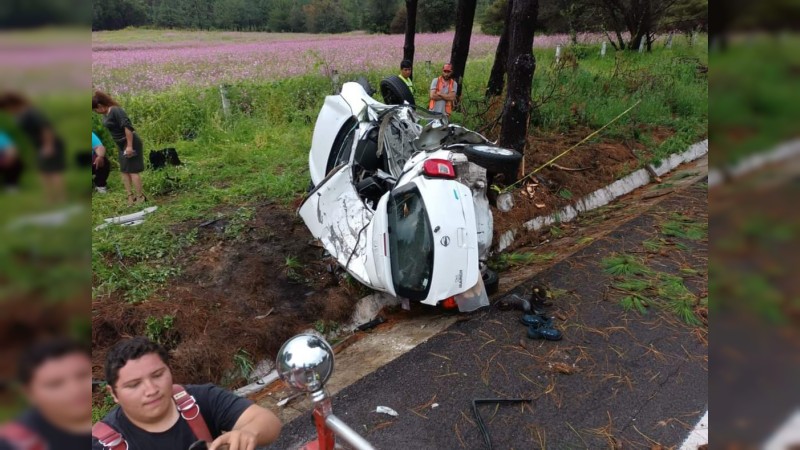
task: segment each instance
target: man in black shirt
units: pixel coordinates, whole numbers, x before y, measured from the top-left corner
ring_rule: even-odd
[[[15,450],[21,448],[60,450],[72,450],[84,448],[89,444],[92,414],[91,409],[91,380],[92,368],[89,348],[70,340],[57,339],[37,344],[22,355],[18,368],[18,379],[32,407],[15,420],[0,427],[0,450]],[[27,442],[35,444],[21,447],[22,442]]]
[[[199,407],[199,415],[193,410],[182,412],[176,407],[176,399],[182,395],[174,396],[172,375],[168,363],[168,356],[163,347],[143,337],[136,337],[119,342],[109,350],[106,360],[105,373],[109,391],[118,405],[102,421],[122,437],[130,450],[186,450],[196,441],[205,439],[197,433],[198,420],[203,422],[213,441],[209,443],[209,450],[220,450],[227,444],[231,450],[253,450],[258,446],[268,444],[277,439],[281,426],[279,419],[270,411],[214,385],[187,385],[184,389]],[[99,439],[92,438],[92,450],[100,450],[104,448]]]

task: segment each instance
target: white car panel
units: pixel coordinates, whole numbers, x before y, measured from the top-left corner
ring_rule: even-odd
[[[348,102],[340,95],[327,96],[316,122],[313,134],[311,148],[309,154],[309,166],[312,183],[317,186],[325,177],[328,160],[332,151],[332,147],[340,130],[347,120],[354,115]]]
[[[362,283],[369,285],[373,284],[367,272],[365,265],[368,251],[366,233],[373,214],[364,204],[354,189],[351,166],[345,165],[331,171],[330,175],[312,192],[300,207],[299,214],[314,237],[320,240],[324,247],[336,260],[343,267]]]

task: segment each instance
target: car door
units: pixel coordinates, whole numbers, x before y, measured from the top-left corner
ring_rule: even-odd
[[[319,239],[325,249],[352,275],[362,283],[372,286],[366,267],[368,246],[367,229],[371,222],[373,214],[364,204],[355,189],[352,178],[353,171],[348,163],[331,171],[308,196],[299,209],[299,214],[314,237]]]

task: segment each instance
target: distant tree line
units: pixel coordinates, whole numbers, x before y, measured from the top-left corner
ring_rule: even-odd
[[[405,2],[401,0],[93,0],[92,30],[111,30],[134,26],[184,29],[289,32],[334,33],[362,30],[378,33],[404,33],[407,16]],[[454,23],[457,0],[424,0],[419,6],[416,27],[418,32],[437,32],[449,29]],[[478,0],[478,11],[483,12],[493,0]]]

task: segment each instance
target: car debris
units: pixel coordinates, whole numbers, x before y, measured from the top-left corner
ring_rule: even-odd
[[[489,305],[488,297],[497,287],[497,274],[487,267],[493,232],[493,220],[487,194],[490,176],[515,177],[523,155],[513,150],[499,147],[478,133],[448,122],[444,116],[418,109],[412,104],[388,105],[374,100],[360,83],[344,83],[340,94],[328,96],[317,118],[309,154],[310,190],[298,212],[311,233],[337,263],[363,285],[402,299],[404,307],[411,300],[429,305],[455,308],[464,313]]]
[[[376,411],[374,412],[379,413],[386,414],[394,417],[398,417],[399,415],[394,409],[384,406],[377,406]]]
[[[483,404],[491,404],[496,403],[501,404],[524,403],[528,403],[532,402],[532,399],[520,398],[511,399],[491,398],[485,398],[483,399],[473,399],[472,404],[472,410],[477,422],[480,431],[487,449],[491,450],[493,447],[489,433],[478,410],[478,405]]]

